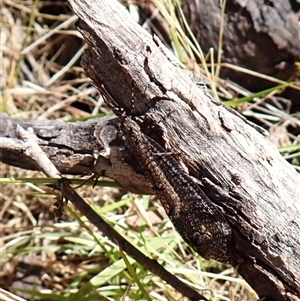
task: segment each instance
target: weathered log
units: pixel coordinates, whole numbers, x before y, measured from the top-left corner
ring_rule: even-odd
[[[217,54],[219,47],[219,38],[221,23],[221,19],[224,18],[222,46],[222,62],[229,63],[286,81],[295,79],[296,75],[296,67],[295,63],[299,60],[300,54],[300,34],[299,17],[300,5],[298,0],[265,1],[260,0],[246,1],[239,0],[231,1],[227,1],[224,14],[222,17],[221,4],[220,0],[203,0],[199,1],[191,0],[183,0],[182,5],[183,11],[192,30],[203,50],[206,54],[212,47]],[[251,91],[259,91],[271,87],[274,83],[255,76],[239,72],[231,68],[222,67],[221,72],[221,77],[230,79]],[[293,89],[289,89],[285,95],[291,100],[295,109],[300,107],[297,101],[300,95],[300,91]]]
[[[201,181],[203,190],[225,215],[234,232],[236,261],[238,270],[262,298],[264,296],[279,300],[297,299],[300,295],[300,273],[298,264],[300,257],[300,224],[299,219],[300,205],[299,201],[300,197],[299,175],[281,156],[273,144],[265,137],[243,119],[213,100],[195,81],[176,59],[161,43],[157,38],[153,38],[133,21],[129,17],[127,11],[115,1],[97,1],[91,6],[88,2],[71,0],[70,5],[79,18],[78,29],[90,46],[83,56],[82,63],[87,74],[91,77],[98,88],[104,89],[117,104],[132,116],[141,116],[144,121],[143,131],[162,145],[169,152],[185,165],[191,175]]]
[[[130,19],[126,10],[115,1],[97,1],[93,2],[72,0],[70,3],[74,12],[79,16],[78,28],[90,46],[81,61],[87,73],[93,80],[96,86],[110,94],[113,100],[129,114],[142,117],[144,121],[143,131],[158,142],[170,153],[187,168],[188,172],[201,182],[201,188],[224,215],[231,227],[234,235],[234,264],[239,272],[249,283],[259,296],[275,300],[299,300],[300,296],[300,234],[300,177],[296,172],[281,156],[273,144],[242,117],[214,101],[205,91],[202,84],[196,81],[165,48],[157,38],[153,38]]]
[[[141,169],[130,150],[125,146],[123,135],[119,128],[119,120],[114,116],[109,116],[98,119],[92,119],[84,122],[74,123],[65,123],[55,120],[28,120],[20,118],[13,119],[5,114],[0,114],[0,139],[12,139],[14,143],[20,143],[20,139],[17,134],[17,127],[18,125],[25,129],[32,128],[35,134],[38,138],[38,143],[51,160],[61,174],[77,175],[81,176],[86,175],[93,175],[107,177],[112,179],[127,191],[144,194],[153,194],[153,189],[142,173]],[[11,148],[6,148],[4,143],[1,143],[0,156],[0,160],[7,164],[29,170],[41,170],[34,160],[19,148],[13,151]]]

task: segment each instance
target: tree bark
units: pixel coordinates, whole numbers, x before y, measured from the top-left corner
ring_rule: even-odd
[[[21,118],[13,119],[2,113],[0,116],[0,140],[1,144],[0,159],[4,163],[29,170],[40,170],[40,168],[32,158],[22,151],[22,147],[12,150],[9,143],[6,145],[2,139],[8,139],[17,144],[22,143],[17,133],[17,125],[25,129],[32,128],[38,139],[39,144],[44,151],[61,174],[80,175],[78,176],[91,175],[107,177],[112,179],[121,187],[131,192],[143,194],[153,194],[154,192],[150,184],[144,176],[138,163],[134,158],[134,156],[124,144],[124,138],[119,128],[120,122],[115,116],[109,116],[77,123],[65,123],[55,120],[26,120]]]
[[[218,0],[184,0],[182,3],[182,8],[187,19],[189,25],[205,53],[209,52],[209,49],[213,48],[217,54],[221,23],[221,19],[224,17],[222,47],[222,62],[226,62],[286,81],[292,81],[297,78],[295,63],[299,60],[300,52],[300,32],[299,19],[300,3],[296,0],[266,1],[259,0],[245,1],[241,0],[227,1],[223,17],[222,15],[220,1]],[[261,91],[275,85],[274,83],[252,75],[237,71],[232,68],[224,66],[221,70],[221,77],[225,79],[228,78],[253,92]],[[282,96],[287,97],[292,103],[295,110],[299,109],[299,103],[297,100],[300,96],[300,91],[295,89],[287,89]]]
[[[190,174],[201,182],[201,188],[224,215],[233,232],[234,244],[232,248],[235,258],[232,263],[260,297],[272,300],[299,300],[300,296],[300,217],[300,176],[281,156],[273,144],[263,135],[263,131],[246,121],[243,117],[213,100],[204,89],[202,82],[187,72],[177,60],[161,43],[157,38],[151,36],[130,19],[127,11],[116,1],[86,1],[70,0],[73,11],[79,16],[78,27],[89,46],[83,57],[82,62],[86,72],[101,91],[105,91],[127,114],[141,118],[144,122],[141,126],[145,133],[158,142],[182,164]],[[76,140],[80,141],[81,137],[80,123],[78,123]],[[83,143],[96,134],[92,131],[88,137],[82,136]],[[100,139],[91,138],[97,148]],[[81,149],[86,151],[82,143]]]

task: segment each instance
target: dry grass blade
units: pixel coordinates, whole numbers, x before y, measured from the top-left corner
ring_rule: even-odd
[[[25,299],[21,298],[16,295],[9,292],[5,290],[0,288],[0,300],[5,301],[26,301]]]

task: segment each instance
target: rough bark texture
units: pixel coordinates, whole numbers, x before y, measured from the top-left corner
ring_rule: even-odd
[[[251,1],[236,0],[232,1],[227,1],[224,17],[224,30],[222,48],[222,62],[227,62],[284,80],[294,79],[296,75],[296,69],[295,62],[299,61],[300,53],[300,32],[299,17],[300,5],[299,1],[293,0],[270,1],[256,0]],[[182,6],[186,17],[196,37],[204,51],[208,52],[211,47],[216,51],[218,50],[219,36],[222,14],[219,0],[184,0]],[[223,67],[220,74],[224,78],[229,78],[235,82],[252,91],[260,91],[274,85],[270,82],[256,77],[239,72],[229,68]],[[299,91],[290,89],[286,95],[290,98],[294,98],[294,106],[300,108],[296,100],[300,95]]]
[[[0,114],[0,138],[12,139],[16,143],[22,143],[16,133],[18,125],[25,129],[31,127],[38,138],[39,144],[43,150],[48,156],[61,174],[80,175],[92,175],[108,177],[112,179],[127,191],[131,191],[136,193],[153,194],[153,190],[142,173],[140,167],[124,143],[124,139],[119,127],[120,121],[114,116],[101,118],[78,123],[65,123],[54,120],[37,120],[13,119],[5,114]],[[33,160],[24,152],[17,148],[14,152],[11,148],[7,148],[1,142],[0,160],[5,163],[28,170],[39,170],[39,168]]]
[[[206,93],[201,82],[191,76],[157,39],[151,36],[131,20],[125,8],[115,1],[88,1],[70,0],[73,11],[79,16],[78,28],[90,46],[82,59],[83,66],[98,88],[107,92],[113,100],[131,116],[142,117],[144,123],[140,126],[146,134],[158,142],[181,163],[186,166],[189,173],[201,182],[201,188],[225,216],[233,231],[234,239],[235,265],[238,271],[254,289],[260,297],[272,300],[300,300],[300,234],[300,177],[296,172],[281,156],[272,143],[255,128],[240,116],[216,102]],[[76,133],[80,138],[80,126]]]

